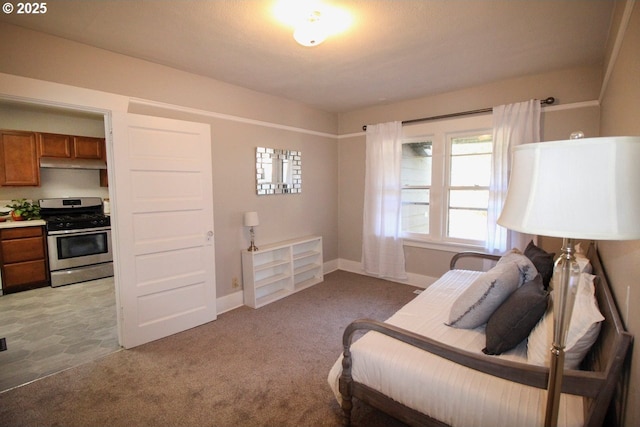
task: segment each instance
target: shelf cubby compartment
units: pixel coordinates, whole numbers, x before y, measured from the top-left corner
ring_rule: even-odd
[[[322,241],[319,239],[309,239],[293,245],[293,284],[296,291],[301,290],[318,283],[323,280],[322,253]]]
[[[289,289],[290,278],[284,278],[279,281],[271,282],[256,289],[255,294],[255,309],[285,297],[291,294],[290,287]]]
[[[253,252],[249,252],[252,256],[254,260],[254,268],[257,270],[262,270],[271,268],[279,265],[286,264],[290,262],[291,253],[290,248],[285,247],[272,250],[265,249]]]

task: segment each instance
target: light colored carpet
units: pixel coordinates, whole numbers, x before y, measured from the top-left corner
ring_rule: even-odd
[[[342,424],[342,413],[327,383],[328,372],[340,353],[342,333],[349,322],[364,317],[383,320],[413,298],[415,288],[346,272],[337,271],[326,276],[323,283],[256,310],[243,307],[221,315],[216,321],[130,350],[123,350],[100,359],[0,394],[0,425],[9,426],[337,426]],[[356,402],[353,415],[354,426],[403,426],[399,422]]]

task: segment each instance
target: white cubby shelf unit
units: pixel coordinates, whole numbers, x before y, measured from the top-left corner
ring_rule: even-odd
[[[258,308],[323,281],[322,236],[309,236],[301,238],[260,246],[258,251],[242,250],[243,283],[244,291],[244,304],[254,308]]]

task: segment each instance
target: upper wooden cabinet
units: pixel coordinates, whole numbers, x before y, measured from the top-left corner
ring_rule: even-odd
[[[102,138],[76,136],[72,136],[74,155],[75,158],[84,159],[92,159],[105,160],[105,140]]]
[[[0,186],[40,186],[40,178],[39,157],[47,157],[77,159],[102,160],[106,163],[106,150],[104,138],[79,136],[11,130],[0,130]],[[100,170],[100,186],[108,186],[107,170]]]
[[[105,142],[104,138],[62,135],[58,134],[41,133],[37,135],[39,140],[40,155],[44,157],[54,157],[105,160]]]
[[[40,156],[49,157],[68,158],[72,158],[72,150],[71,137],[72,136],[46,133],[38,133],[38,139],[40,152]]]
[[[38,151],[36,133],[32,132],[20,131],[0,130],[0,185],[5,186],[40,186],[40,173],[38,161]]]

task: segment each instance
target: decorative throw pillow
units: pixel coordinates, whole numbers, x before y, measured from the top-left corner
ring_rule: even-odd
[[[485,354],[498,355],[515,347],[529,336],[530,332],[536,325],[547,309],[548,297],[548,292],[544,289],[542,277],[539,273],[533,280],[525,283],[509,296],[490,317],[486,326],[486,347],[482,350]]]
[[[553,274],[555,253],[549,253],[535,245],[532,240],[525,249],[524,254],[533,264],[542,277],[544,288],[548,289],[551,278]]]
[[[570,322],[565,351],[565,369],[578,369],[581,362],[599,335],[601,323],[604,319],[599,310],[595,294],[594,276],[587,273],[582,273],[579,282],[573,311]],[[553,290],[550,307],[546,313],[530,334],[528,344],[528,359],[529,363],[541,366],[549,366],[550,360],[550,353],[553,337],[553,314],[552,310],[553,300]]]
[[[520,272],[519,286],[529,281],[533,280],[538,273],[535,266],[525,255],[521,253],[517,248],[512,249],[501,257],[496,264],[496,266],[502,264],[511,262],[515,263],[519,267]]]
[[[516,262],[504,262],[483,273],[456,299],[451,308],[447,325],[457,328],[466,329],[472,329],[485,324],[491,315],[518,287],[520,283],[520,271]]]

